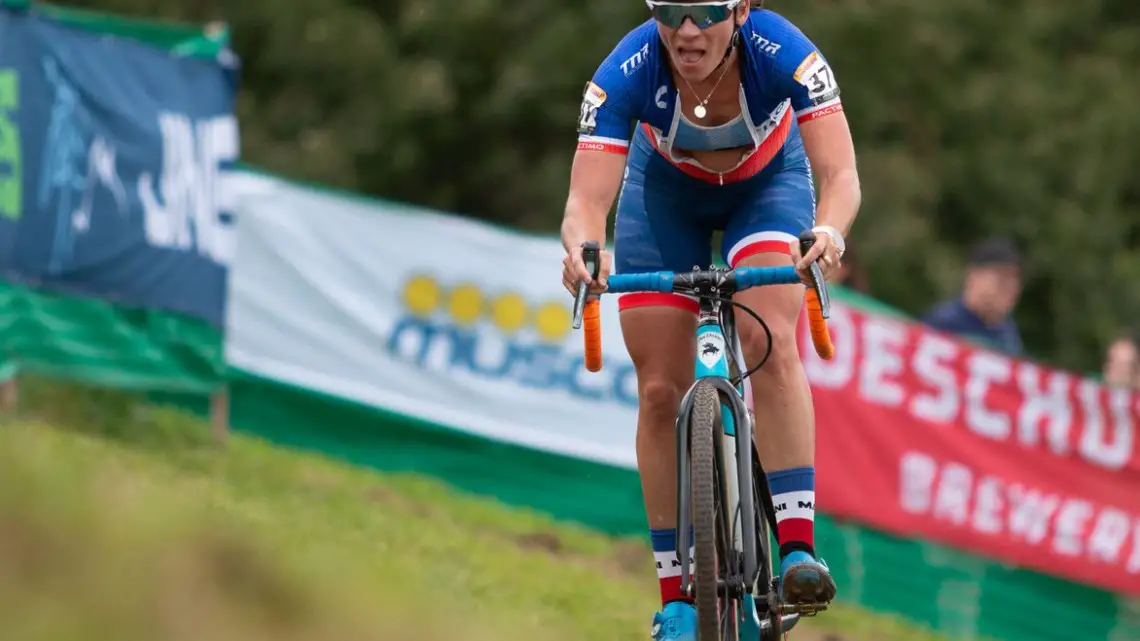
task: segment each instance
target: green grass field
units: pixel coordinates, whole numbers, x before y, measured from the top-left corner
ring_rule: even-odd
[[[16,641],[360,641],[489,640],[643,641],[649,638],[649,617],[658,604],[650,554],[644,540],[615,540],[458,492],[427,479],[381,474],[243,437],[233,437],[225,449],[212,444],[207,426],[179,413],[135,402],[124,395],[25,381],[19,413],[0,416],[0,617],[4,638]],[[839,606],[794,631],[790,638],[805,641],[933,641],[939,637],[880,616]]]

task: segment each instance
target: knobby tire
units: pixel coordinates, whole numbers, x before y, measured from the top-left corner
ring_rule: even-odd
[[[718,586],[717,523],[717,505],[719,501],[717,478],[716,436],[719,432],[720,416],[719,394],[714,386],[700,382],[695,392],[690,423],[690,453],[693,526],[694,530],[695,596],[698,621],[698,641],[721,641]]]

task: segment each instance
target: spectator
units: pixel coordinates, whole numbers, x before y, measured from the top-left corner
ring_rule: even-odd
[[[1102,373],[1105,386],[1121,388],[1140,388],[1140,355],[1136,335],[1132,333],[1127,333],[1117,337],[1109,346],[1106,352]]]
[[[928,326],[972,340],[1014,356],[1022,356],[1023,346],[1020,335],[1011,315],[1021,292],[1022,268],[1020,254],[1011,239],[999,236],[986,239],[978,243],[972,248],[966,270],[960,295],[953,299],[941,302],[930,310],[921,320]]]

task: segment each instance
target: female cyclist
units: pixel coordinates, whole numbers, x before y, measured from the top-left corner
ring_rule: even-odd
[[[610,272],[685,271],[710,263],[712,232],[723,230],[723,259],[732,266],[771,266],[793,262],[805,278],[809,264],[819,258],[826,278],[836,275],[847,235],[861,202],[853,145],[833,71],[818,49],[787,19],[742,0],[687,2],[648,0],[651,18],[625,36],[586,85],[578,125],[579,136],[562,228],[565,249],[563,284],[573,295],[578,280],[592,280],[582,261],[582,243],[593,239],[604,246],[609,211],[619,191],[613,254],[603,253],[601,276],[590,285],[601,291]],[[639,406],[636,444],[639,469],[664,606],[654,617],[654,639],[692,641],[696,636],[696,611],[680,589],[680,570],[676,548],[676,451],[674,421],[681,397],[693,379],[697,301],[674,294],[638,293],[619,297],[623,338],[637,371]],[[835,583],[814,548],[814,416],[809,386],[798,356],[795,328],[805,292],[802,285],[754,288],[737,295],[738,301],[762,312],[772,332],[772,356],[749,380],[757,416],[757,445],[777,504],[781,596],[789,603],[827,603],[835,596]],[[747,360],[757,363],[767,349],[765,334],[755,321],[741,313],[737,322]],[[800,256],[795,236],[811,227],[819,239],[807,256]],[[818,207],[813,186],[813,170],[819,186]]]

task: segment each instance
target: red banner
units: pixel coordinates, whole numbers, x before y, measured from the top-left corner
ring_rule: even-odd
[[[801,326],[801,351],[813,389],[817,424],[817,495],[821,511],[904,536],[937,541],[1045,573],[1119,592],[1140,595],[1140,471],[1134,427],[1140,422],[1140,397],[1131,391],[1106,389],[1092,380],[979,348],[913,323],[834,304],[829,323],[836,348],[835,358],[825,362],[816,357],[804,322]]]

